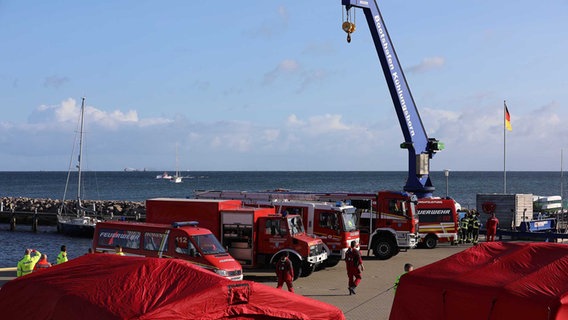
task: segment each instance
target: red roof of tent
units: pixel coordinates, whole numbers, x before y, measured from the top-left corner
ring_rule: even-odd
[[[250,281],[232,281],[195,266],[183,260],[117,256],[110,254],[92,254],[80,257],[60,265],[10,281],[0,289],[0,310],[2,310],[2,319],[80,319],[84,320],[97,319],[323,319],[345,319],[341,310],[334,306],[315,300]]]
[[[390,320],[415,319],[458,319],[463,320],[494,319],[568,319],[568,245],[553,243],[512,243],[494,242],[481,244],[406,274],[401,278],[392,307],[390,316]]]

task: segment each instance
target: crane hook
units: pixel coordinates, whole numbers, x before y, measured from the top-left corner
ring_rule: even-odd
[[[344,21],[342,25],[342,29],[347,33],[347,42],[350,43],[351,41],[351,36],[350,36],[356,29],[356,27],[354,23],[348,21]]]

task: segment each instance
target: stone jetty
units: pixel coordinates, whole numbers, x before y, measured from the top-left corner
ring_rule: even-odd
[[[89,208],[95,208],[95,212],[102,216],[122,216],[129,217],[144,216],[146,211],[144,201],[140,202],[116,200],[82,200],[82,206]],[[18,212],[57,213],[62,204],[61,199],[46,199],[22,197],[1,197],[0,211],[9,212],[13,211]],[[72,209],[76,204],[76,200],[65,200],[65,206]]]

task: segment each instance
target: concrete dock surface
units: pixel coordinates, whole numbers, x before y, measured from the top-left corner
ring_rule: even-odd
[[[345,264],[342,260],[337,266],[317,271],[305,278],[300,278],[293,283],[296,293],[304,296],[331,304],[338,307],[344,312],[346,319],[353,320],[374,319],[379,320],[388,319],[394,296],[392,287],[396,279],[403,271],[404,263],[412,263],[416,269],[452,255],[470,247],[470,244],[466,245],[452,246],[443,244],[434,249],[414,249],[407,252],[402,252],[388,260],[383,261],[368,257],[366,251],[362,251],[365,269],[362,281],[355,294],[350,296],[347,287],[347,276]],[[269,286],[276,287],[276,278],[273,272],[245,272],[245,279],[263,283]],[[0,286],[16,277],[16,267],[11,268],[0,268]],[[287,289],[285,284],[283,290]]]

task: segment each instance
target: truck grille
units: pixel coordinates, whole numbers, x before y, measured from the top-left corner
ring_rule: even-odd
[[[320,244],[313,246],[310,247],[310,256],[315,256],[320,254],[324,252],[323,244],[320,243]]]
[[[229,277],[241,275],[242,274],[242,270],[232,270],[234,271],[229,271],[228,274]]]

